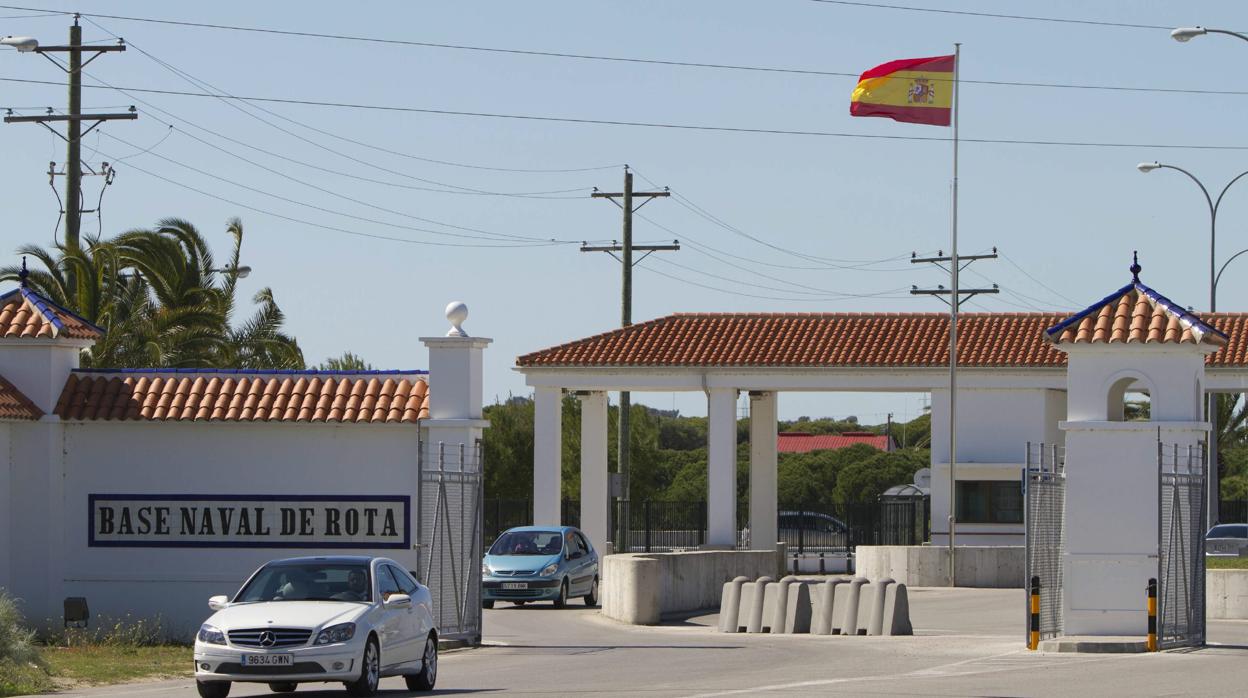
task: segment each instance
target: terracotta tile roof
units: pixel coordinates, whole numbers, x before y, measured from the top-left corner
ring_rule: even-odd
[[[21,287],[0,297],[0,338],[8,339],[19,338],[50,338],[65,337],[75,339],[97,339],[104,335],[102,330],[84,319],[44,298],[27,288]]]
[[[1055,344],[1120,343],[1155,343],[1228,345],[1228,335],[1138,281],[1127,285],[1089,307],[1047,330],[1045,335]]]
[[[743,314],[690,313],[672,315],[519,356],[518,367],[607,367],[620,366],[675,367],[679,366],[850,367],[936,367],[948,364],[948,315],[940,313],[880,314],[760,313]],[[1069,319],[1064,313],[962,313],[959,324],[959,367],[1065,367],[1067,357],[1046,340],[1047,330]],[[1184,310],[1184,315],[1201,327],[1202,341],[1213,342],[1224,336],[1225,347],[1205,358],[1208,367],[1248,367],[1248,313],[1212,313],[1200,318]],[[1124,292],[1111,296],[1107,301],[1120,297]]]
[[[29,398],[22,393],[11,383],[6,379],[0,376],[0,420],[39,420],[44,414]]]
[[[804,453],[817,450],[832,450],[844,448],[858,444],[865,444],[881,450],[887,450],[889,440],[887,436],[866,432],[847,432],[839,434],[813,434],[805,432],[782,432],[778,435],[777,446],[777,451],[784,453]]]
[[[377,374],[309,372],[261,375],[225,371],[219,372],[148,372],[101,374],[96,372],[75,372],[69,376],[54,412],[65,420],[116,420],[248,422],[265,421],[328,423],[413,423],[428,416],[428,383],[422,376]]]
[[[924,367],[948,364],[948,315],[939,313],[751,313],[747,314],[693,313],[672,315],[521,356],[516,361],[520,367],[561,366],[629,366]],[[1059,313],[963,313],[959,322],[959,365],[971,367],[1021,366],[1064,367],[1065,355],[1041,339],[1045,330],[1064,319]]]

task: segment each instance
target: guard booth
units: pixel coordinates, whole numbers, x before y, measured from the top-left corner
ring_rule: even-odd
[[[1068,416],[1061,424],[1066,447],[1029,443],[1024,474],[1027,576],[1031,584],[1039,583],[1039,610],[1028,604],[1029,627],[1037,609],[1039,637],[1144,638],[1149,632],[1149,589],[1157,589],[1157,640],[1160,648],[1203,645],[1205,636],[1204,586],[1204,536],[1207,479],[1205,457],[1209,426],[1204,417],[1205,357],[1227,345],[1227,335],[1139,281],[1139,263],[1135,263],[1132,282],[1046,331],[1048,342],[1068,356]],[[1149,399],[1148,420],[1125,420],[1126,393],[1145,393]]]

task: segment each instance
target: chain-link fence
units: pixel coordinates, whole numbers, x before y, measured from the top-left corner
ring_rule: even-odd
[[[479,643],[481,636],[481,572],[483,529],[483,482],[480,444],[423,444],[420,461],[420,493],[418,507],[419,574],[421,582],[429,587],[432,595],[434,621],[442,639],[456,639]]]
[[[1024,492],[1026,590],[1034,578],[1040,578],[1040,637],[1045,640],[1060,635],[1063,630],[1063,556],[1066,482],[1064,448],[1052,445],[1028,443],[1023,481]],[[1026,614],[1025,628],[1030,628],[1030,601],[1028,595],[1024,594]]]
[[[1186,646],[1202,646],[1205,641],[1205,585],[1206,453],[1204,443],[1183,446],[1158,442],[1159,501],[1158,626],[1158,644],[1161,649]]]

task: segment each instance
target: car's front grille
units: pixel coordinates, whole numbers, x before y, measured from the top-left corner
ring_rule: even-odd
[[[253,675],[272,676],[277,675],[320,674],[325,673],[325,669],[317,662],[299,662],[285,666],[244,666],[239,663],[222,663],[217,667],[216,672],[221,674],[242,675]]]
[[[509,589],[496,589],[490,591],[493,595],[498,597],[519,598],[531,598],[540,596],[544,590],[540,589],[521,589],[517,590]]]
[[[254,628],[231,630],[228,634],[230,643],[235,646],[264,649],[288,648],[305,645],[309,641],[312,631],[306,628]]]
[[[495,576],[508,576],[512,577],[521,576],[531,576],[536,574],[536,570],[496,570],[494,573]]]

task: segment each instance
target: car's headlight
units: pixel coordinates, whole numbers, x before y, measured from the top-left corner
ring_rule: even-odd
[[[493,571],[487,563],[483,562],[481,570],[483,576],[493,576]]]
[[[356,623],[343,623],[326,628],[319,633],[314,644],[319,645],[334,644],[348,641],[353,638],[356,628]]]
[[[558,569],[558,563],[552,563],[547,566],[541,570],[540,575],[543,576],[550,576],[556,573]]]
[[[206,644],[225,645],[226,641],[224,632],[214,626],[207,624],[203,624],[200,629],[197,635],[197,639],[201,642]]]

